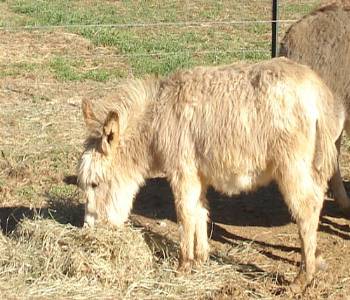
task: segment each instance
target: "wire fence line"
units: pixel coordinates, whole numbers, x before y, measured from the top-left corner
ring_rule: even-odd
[[[221,21],[196,21],[174,22],[167,22],[145,23],[126,23],[104,24],[71,24],[49,25],[34,25],[12,26],[0,26],[0,30],[4,31],[31,30],[47,30],[51,29],[72,28],[116,28],[118,29],[138,27],[144,28],[151,27],[210,27],[227,26],[238,25],[261,24],[284,23],[292,23],[298,21],[294,19],[281,19],[279,20],[243,20]]]
[[[168,28],[172,27],[189,28],[204,28],[221,27],[244,26],[264,24],[266,25],[274,22],[278,22],[282,24],[288,24],[296,21],[292,19],[266,20],[261,19],[259,20],[241,20],[219,21],[192,21],[140,23],[125,23],[103,24],[70,24],[48,25],[32,25],[14,26],[8,25],[4,26],[0,26],[0,32],[33,31],[46,31],[62,29],[93,29],[91,30],[116,29],[127,30],[133,28],[140,28],[144,29],[151,28]],[[195,47],[191,46],[186,49],[180,49],[176,51],[163,51],[151,50],[142,52],[134,51],[128,52],[124,50],[119,53],[102,53],[94,52],[94,57],[100,57],[104,59],[123,59],[151,57],[161,61],[161,60],[176,56],[181,57],[212,55],[220,55],[231,54],[243,59],[249,58],[248,55],[253,56],[259,54],[265,54],[267,58],[270,49],[268,47],[252,48],[243,48],[219,49],[215,46],[208,50],[204,50],[192,49]],[[79,59],[86,57],[80,53],[79,55]]]
[[[270,49],[264,48],[257,49],[245,48],[235,48],[237,49],[218,50],[220,49],[206,50],[202,50],[194,51],[190,50],[184,51],[164,51],[136,53],[112,54],[94,54],[95,57],[98,56],[105,59],[126,59],[131,58],[152,57],[156,57],[159,61],[171,56],[178,56],[185,57],[205,55],[212,55],[239,54],[240,59],[247,59],[248,55],[259,54],[266,54],[267,59],[270,55]],[[21,84],[22,87],[27,86],[33,87],[33,86],[53,86],[62,85],[62,81],[52,82],[35,81],[35,83]],[[15,91],[11,89],[6,87],[2,87],[5,91],[10,92],[25,93],[19,90]],[[89,58],[89,55],[80,55],[75,58],[80,59]],[[111,89],[111,87],[104,87],[104,89]],[[93,70],[99,68],[98,66],[91,69]]]
[[[267,53],[265,52],[271,53],[268,49],[261,48],[256,49],[246,48],[234,48],[232,49],[222,50],[218,49],[208,50],[191,50],[191,49],[184,51],[185,50],[173,51],[158,51],[142,52],[140,53],[136,52],[130,53],[116,54],[94,53],[94,56],[97,56],[111,58],[121,58],[136,57],[153,56],[161,58],[162,56],[167,57],[165,56],[182,55],[201,55],[210,54],[243,53]],[[81,55],[79,54],[78,58],[88,58],[88,55]]]
[[[109,59],[112,67],[113,65],[112,59],[117,60],[113,63],[120,64],[120,59],[127,59],[138,58],[151,57],[155,58],[159,61],[165,60],[169,57],[177,56],[186,58],[187,57],[195,56],[214,55],[218,56],[228,54],[239,56],[240,59],[245,59],[254,55],[261,55],[265,54],[267,59],[270,55],[270,49],[266,48],[239,48],[227,49],[223,50],[214,48],[210,50],[194,50],[190,49],[186,50],[170,51],[157,51],[139,52],[121,53],[123,54],[115,53],[93,53],[94,59]],[[37,86],[51,86],[62,85],[62,81],[52,82],[48,82],[40,81],[36,80],[35,82],[30,82],[26,84],[21,83],[21,86],[28,86],[32,87]],[[69,56],[69,59],[90,59],[92,55],[84,54],[79,54],[75,56]],[[16,91],[5,86],[3,89],[8,92],[13,92],[24,93],[20,90],[16,90]],[[91,70],[95,70],[99,69],[99,66],[95,66],[95,67],[87,69],[87,71]],[[110,89],[111,87],[106,87],[103,89]],[[73,84],[75,81],[67,83]]]

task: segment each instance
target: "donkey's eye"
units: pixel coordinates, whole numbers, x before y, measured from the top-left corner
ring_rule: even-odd
[[[92,184],[91,182],[91,187],[94,188],[98,187],[98,184],[93,182]]]

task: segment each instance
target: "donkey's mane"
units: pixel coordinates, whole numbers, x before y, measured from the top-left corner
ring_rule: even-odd
[[[141,119],[149,104],[156,100],[161,88],[161,79],[154,76],[148,76],[143,79],[132,79],[124,80],[115,87],[115,91],[111,93],[107,96],[94,103],[94,112],[96,119],[94,126],[90,127],[89,130],[90,135],[86,144],[90,144],[97,139],[95,138],[101,137],[103,125],[108,114],[111,110],[117,112],[120,122],[120,132],[123,133],[136,122]]]

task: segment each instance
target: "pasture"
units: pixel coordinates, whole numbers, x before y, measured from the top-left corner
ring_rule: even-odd
[[[176,69],[206,64],[218,64],[241,60],[259,61],[270,57],[270,24],[265,22],[232,24],[233,20],[269,20],[271,3],[267,0],[255,1],[116,1],[88,0],[66,1],[1,0],[0,5],[0,217],[3,234],[0,239],[0,298],[45,298],[50,297],[80,299],[108,298],[127,299],[265,299],[298,297],[288,289],[288,284],[296,275],[300,258],[300,247],[296,226],[283,202],[276,186],[272,185],[255,193],[229,198],[210,190],[208,194],[211,211],[209,228],[211,251],[210,262],[190,275],[176,276],[174,269],[177,263],[179,237],[172,197],[168,184],[162,179],[151,179],[137,197],[130,221],[124,229],[101,228],[93,229],[82,228],[84,209],[82,195],[75,183],[76,167],[86,134],[81,109],[82,98],[97,99],[109,93],[120,79],[138,77],[149,73],[166,74]],[[328,264],[327,271],[319,274],[312,288],[306,291],[305,299],[347,299],[350,291],[349,249],[350,243],[350,220],[341,214],[330,195],[325,202],[319,226],[318,244]],[[288,1],[281,1],[280,19],[297,20],[321,1]],[[350,177],[349,140],[345,137],[342,147],[341,166],[346,188]],[[288,24],[280,24],[280,38]],[[101,26],[104,24],[123,24],[119,26]]]

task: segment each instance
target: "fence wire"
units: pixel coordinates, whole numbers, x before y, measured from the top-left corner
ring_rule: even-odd
[[[100,28],[109,28],[118,29],[133,28],[169,27],[216,27],[221,26],[244,25],[260,24],[283,23],[292,23],[297,21],[296,19],[292,19],[288,20],[278,19],[280,20],[243,20],[221,21],[203,21],[181,22],[169,22],[147,23],[130,23],[108,24],[73,24],[51,25],[35,25],[13,26],[0,26],[0,30],[7,31],[30,30],[48,30],[61,29]]]

